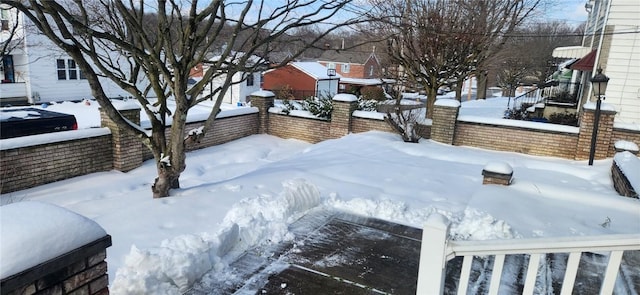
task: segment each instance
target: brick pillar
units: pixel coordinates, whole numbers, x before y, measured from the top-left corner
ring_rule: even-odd
[[[431,139],[442,143],[453,144],[457,119],[460,106],[460,102],[453,99],[439,99],[434,103],[433,121],[431,129]]]
[[[352,114],[357,108],[357,96],[350,94],[338,94],[332,98],[333,108],[331,117],[330,130],[330,138],[338,138],[348,134],[351,129]]]
[[[269,91],[256,91],[251,94],[251,106],[259,108],[259,121],[258,134],[269,134],[269,108],[273,107],[274,105],[275,94]]]
[[[100,108],[101,126],[109,128],[112,134],[113,156],[113,169],[126,172],[141,166],[143,161],[143,154],[140,140],[135,135],[120,128],[107,116],[103,109]],[[136,107],[132,108],[122,109],[118,110],[123,117],[138,125],[140,124],[140,108]]]
[[[613,125],[614,119],[616,112],[612,105],[602,103],[599,123],[598,127],[594,159],[603,159],[607,158],[608,152],[612,143]],[[584,160],[589,158],[595,115],[595,103],[588,103],[583,106],[583,109],[580,119],[579,135],[576,150],[575,160]]]

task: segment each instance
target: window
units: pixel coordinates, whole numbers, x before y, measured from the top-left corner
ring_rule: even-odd
[[[369,76],[373,76],[374,74],[374,67],[372,64],[369,69]]]
[[[13,60],[13,56],[11,55],[7,55],[3,56],[0,64],[2,72],[4,73],[4,76],[1,82],[4,83],[13,83],[15,82],[14,71]]]
[[[254,86],[254,77],[253,73],[251,73],[247,76],[246,85],[249,86]]]
[[[350,69],[350,64],[346,63],[344,64],[342,64],[341,69],[342,72],[345,73],[349,73]]]
[[[58,80],[66,80],[67,78],[66,74],[65,61],[64,59],[57,59],[57,72]]]
[[[58,80],[71,80],[86,79],[85,75],[77,66],[76,62],[72,59],[57,59],[56,62],[57,74]]]
[[[5,9],[0,9],[0,28],[2,31],[9,30],[9,10]]]
[[[67,59],[68,65],[68,76],[70,80],[76,80],[78,79],[77,74],[76,64],[74,60],[69,59],[68,61]]]

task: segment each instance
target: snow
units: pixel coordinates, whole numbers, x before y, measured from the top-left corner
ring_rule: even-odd
[[[483,170],[489,172],[497,173],[500,174],[504,174],[508,175],[513,173],[513,169],[512,168],[508,163],[502,162],[488,162],[490,163],[486,164]]]
[[[2,204],[36,201],[54,204],[90,218],[112,235],[113,245],[107,251],[111,294],[180,294],[205,273],[213,271],[220,279],[230,275],[229,264],[249,247],[292,239],[287,226],[310,209],[340,210],[421,228],[434,213],[444,216],[451,222],[450,237],[459,240],[479,240],[640,233],[640,200],[618,196],[613,187],[609,172],[613,159],[597,160],[590,167],[586,162],[445,145],[427,139],[415,144],[403,142],[398,135],[382,132],[368,132],[350,135],[316,144],[264,135],[255,135],[221,145],[188,153],[185,170],[180,179],[181,188],[173,190],[171,197],[153,200],[150,187],[156,175],[156,167],[152,160],[127,173],[112,171],[95,173],[7,194],[0,195]],[[483,186],[481,173],[488,163],[505,162],[515,171],[512,186]],[[508,101],[504,99],[462,103],[461,113],[487,115],[476,120],[486,123],[496,119],[493,107]],[[92,108],[84,105],[75,107],[82,113]],[[611,222],[607,228],[600,225],[608,218]],[[543,123],[522,122],[538,126]],[[4,266],[6,253],[0,259]]]
[[[317,62],[292,62],[291,65],[306,73],[312,77],[318,80],[325,80],[340,79],[341,77],[338,73],[334,76],[328,76],[327,72],[328,68]]]
[[[355,117],[370,119],[380,120],[384,120],[385,114],[385,113],[376,112],[368,111],[354,111],[352,115]]]
[[[601,105],[600,109],[603,111],[606,111],[615,112],[615,106],[611,104],[609,104],[602,102]],[[588,102],[583,105],[583,107],[584,109],[595,110],[597,106],[596,102]]]
[[[516,127],[550,131],[566,133],[572,133],[579,134],[579,128],[571,126],[528,121],[516,120],[502,119],[486,117],[466,115],[458,116],[458,121],[486,124]]]
[[[251,92],[251,96],[266,97],[275,97],[275,94],[273,92],[264,90],[258,90],[260,91],[256,91],[252,93]]]
[[[0,140],[0,150],[6,150],[24,147],[67,141],[92,137],[96,137],[109,134],[112,132],[107,128],[93,128],[89,129],[72,130],[61,132],[48,133],[29,136],[10,138]]]
[[[629,181],[631,185],[636,192],[640,191],[640,159],[627,150],[623,152],[617,153],[614,157],[614,161]]]
[[[354,102],[358,100],[358,99],[355,95],[351,94],[341,93],[342,94],[338,94],[333,97],[332,100],[336,101],[347,102]]]
[[[456,108],[460,107],[460,102],[454,99],[441,98],[436,100],[435,103],[436,106],[440,106]]]
[[[0,268],[0,278],[5,278],[71,251],[106,236],[105,230],[92,220],[64,208],[47,203],[28,201],[30,202],[21,202],[0,206],[0,238],[0,257],[2,257],[2,264]]]
[[[637,152],[639,151],[639,147],[634,142],[623,140],[617,140],[614,145],[615,149],[620,150],[628,151],[633,152]]]

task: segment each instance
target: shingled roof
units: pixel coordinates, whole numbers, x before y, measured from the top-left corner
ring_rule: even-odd
[[[332,49],[328,50],[325,50],[322,55],[318,59],[318,61],[329,62],[351,63],[356,64],[364,64],[370,56],[372,52],[354,51],[349,51],[343,50]]]

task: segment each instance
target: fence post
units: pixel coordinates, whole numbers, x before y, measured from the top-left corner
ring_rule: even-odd
[[[603,159],[607,158],[610,148],[612,144],[613,128],[614,119],[616,112],[612,105],[603,103],[597,131],[595,154],[595,159]],[[589,158],[590,150],[590,145],[593,132],[593,127],[595,119],[595,103],[588,103],[583,106],[583,109],[580,118],[579,136],[576,149],[575,160],[584,160]]]
[[[116,123],[109,118],[102,108],[100,110],[101,126],[110,128],[112,135],[113,157],[113,168],[119,171],[126,172],[132,170],[141,166],[143,161],[143,146],[139,139],[136,136],[136,135],[118,127]],[[125,118],[135,124],[140,124],[140,107],[134,104],[126,104],[118,108],[118,112]]]
[[[251,106],[259,108],[259,121],[258,134],[269,134],[269,108],[274,106],[275,95],[273,92],[261,90],[251,93]]]
[[[418,275],[417,290],[416,294],[442,294],[444,290],[444,284],[445,274],[447,241],[449,229],[449,222],[446,217],[438,213],[434,213],[429,216],[423,229]]]
[[[431,129],[431,139],[443,143],[451,145],[453,144],[458,114],[460,106],[460,102],[453,99],[439,99],[434,103],[433,121]]]
[[[330,131],[330,138],[338,138],[348,134],[350,132],[351,128],[352,113],[357,107],[357,96],[350,94],[338,94],[333,97],[332,101],[333,105],[333,111],[331,116]]]

